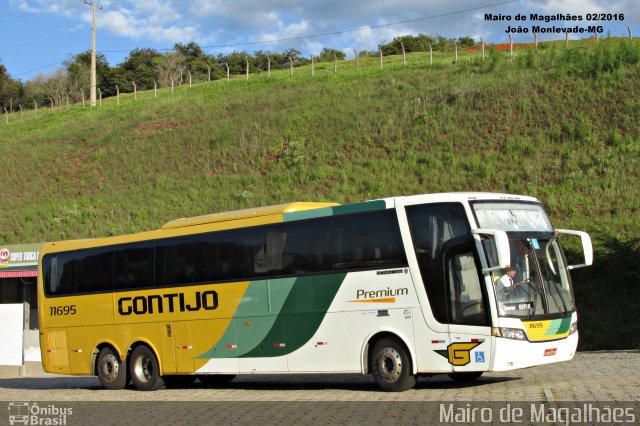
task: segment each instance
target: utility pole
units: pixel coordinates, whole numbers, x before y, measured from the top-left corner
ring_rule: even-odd
[[[90,79],[90,102],[91,106],[96,107],[96,8],[102,9],[102,5],[97,5],[95,2],[84,0],[84,3],[92,7],[92,45]]]

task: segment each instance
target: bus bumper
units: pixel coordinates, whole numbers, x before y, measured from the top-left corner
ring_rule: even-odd
[[[504,371],[571,360],[574,356],[576,352],[578,341],[578,331],[562,339],[543,342],[537,342],[523,341],[499,337],[495,337],[493,365],[491,371]]]

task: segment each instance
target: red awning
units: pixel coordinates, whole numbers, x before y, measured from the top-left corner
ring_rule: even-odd
[[[39,271],[35,270],[22,270],[20,271],[0,271],[0,278],[11,278],[32,277],[37,277]]]

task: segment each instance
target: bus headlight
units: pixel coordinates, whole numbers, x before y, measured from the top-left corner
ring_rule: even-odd
[[[493,334],[494,336],[517,340],[527,340],[526,334],[525,334],[524,330],[520,329],[510,328],[506,328],[495,328]]]
[[[577,332],[578,330],[577,322],[575,322],[571,324],[569,331],[569,335],[571,335]]]

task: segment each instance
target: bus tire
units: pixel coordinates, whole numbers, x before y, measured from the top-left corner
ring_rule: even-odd
[[[130,375],[137,389],[144,391],[153,391],[164,388],[165,384],[160,372],[158,361],[153,351],[148,347],[144,345],[140,345],[135,348],[131,354],[129,359]]]
[[[450,373],[449,372],[448,377],[457,382],[470,382],[480,377],[483,373],[484,372],[456,372],[454,373]]]
[[[373,347],[371,358],[372,372],[375,380],[379,387],[385,391],[396,392],[404,391],[413,388],[416,383],[416,378],[412,371],[410,359],[406,349],[404,345],[395,339],[388,338],[384,338],[377,341]]]
[[[96,363],[96,374],[104,388],[111,390],[117,390],[122,389],[128,384],[128,377],[126,361],[121,361],[118,354],[110,347],[104,347],[99,352]]]

